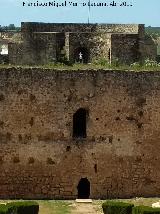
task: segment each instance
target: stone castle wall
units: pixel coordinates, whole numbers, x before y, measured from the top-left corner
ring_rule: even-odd
[[[68,23],[48,23],[28,22],[22,22],[21,26],[21,30],[24,35],[27,34],[35,32],[71,32],[75,33],[82,32],[96,32],[115,33],[133,33],[138,34],[138,33],[143,35],[144,33],[144,25],[142,24],[94,24]]]
[[[137,55],[137,50],[132,50],[133,37],[143,40],[144,36],[144,25],[132,24],[84,24],[62,23],[42,23],[26,22],[21,24],[21,30],[23,41],[23,45],[20,52],[18,49],[16,52],[16,44],[12,44],[11,50],[9,54],[10,63],[13,64],[29,64],[29,65],[54,63],[55,62],[60,62],[62,58],[66,57],[69,61],[73,63],[79,60],[79,53],[83,51],[84,60],[87,64],[91,62],[98,59],[107,59],[110,63],[112,60],[111,55],[112,49],[111,45],[112,41],[111,36],[112,35],[116,37],[117,33],[119,35],[118,40],[115,45],[119,46],[118,42],[122,44],[127,42],[126,46],[130,53],[127,57],[123,51],[123,56],[119,56],[122,60],[127,59],[127,63],[133,62],[132,55]],[[19,56],[16,56],[19,61],[14,61],[15,56],[19,51]],[[116,55],[118,57],[121,53],[120,49]],[[124,36],[125,34],[127,39],[121,37],[122,32]],[[130,42],[131,44],[131,48],[129,48]]]
[[[25,61],[23,58],[23,57],[22,51],[24,47],[23,44],[24,43],[17,44],[19,43],[14,44],[16,43],[9,43],[8,46],[8,51],[9,63],[12,64],[20,64],[18,63],[22,61],[22,58],[24,60],[24,63]],[[25,57],[29,59],[28,60],[30,59],[28,54],[26,53]]]
[[[144,58],[147,59],[153,60],[156,61],[157,53],[157,45],[156,43],[151,36],[146,36],[145,41],[144,39],[144,44],[143,48]]]
[[[80,34],[74,33],[69,33],[69,60],[74,63],[77,57],[77,61],[79,60],[78,58],[80,50],[79,51],[79,47],[85,47],[86,51],[86,54],[88,54],[88,62],[91,62],[97,59],[103,58],[108,60],[109,51],[111,48],[111,34],[101,33],[78,33]]]
[[[29,40],[25,40],[21,43],[20,44],[14,43],[10,43],[9,46],[9,60],[11,64],[21,64],[25,65],[30,64],[47,64],[51,62],[55,62],[59,56],[60,52],[59,48],[62,48],[64,45],[62,39],[63,41],[63,35],[60,33],[48,34],[50,33],[46,33],[44,34],[33,34],[31,38]]]
[[[91,62],[95,59],[104,58],[108,59],[109,51],[111,48],[111,34],[99,33],[43,33],[34,33],[29,40],[24,40],[24,42],[20,44],[13,43],[9,44],[9,60],[11,64],[39,64],[46,64],[55,62],[61,60],[61,55],[62,51],[65,51],[67,58],[70,62],[74,62],[79,61],[79,57],[80,47],[84,47],[87,53],[88,57],[87,62]],[[68,34],[68,41],[66,38]]]
[[[84,49],[83,55],[88,59],[84,59],[85,63],[90,63],[95,60],[104,59],[108,60],[111,64],[117,57],[121,63],[130,64],[137,61],[143,62],[146,58],[155,60],[157,56],[156,46],[151,38],[145,39],[145,29],[143,24],[85,24],[63,23],[46,23],[22,22],[21,32],[15,33],[12,32],[8,34],[4,32],[0,34],[0,43],[4,44],[4,42],[8,44],[9,60],[9,64],[32,65],[47,64],[57,62],[64,62],[63,59],[66,59],[72,63],[79,61],[79,52]]]
[[[113,34],[111,37],[111,49],[112,61],[117,60],[122,64],[130,64],[136,62],[137,62],[142,58],[141,55],[141,48],[139,44],[139,35],[129,34]]]
[[[60,71],[43,69],[0,68],[0,165],[0,198],[65,198],[69,199],[77,197],[77,186],[81,178],[87,178],[91,186],[90,198],[110,198],[144,196],[160,196],[160,167],[159,163],[160,159],[159,153],[160,147],[159,141],[160,119],[160,72],[133,72],[96,70],[72,71]],[[73,115],[79,108],[83,108],[88,111],[87,124],[87,138],[83,139],[76,138],[72,138],[73,132]]]

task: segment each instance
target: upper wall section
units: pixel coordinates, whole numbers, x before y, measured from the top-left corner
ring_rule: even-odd
[[[48,23],[28,22],[22,22],[21,25],[21,30],[23,34],[35,32],[96,32],[115,33],[126,33],[143,34],[144,32],[144,25],[142,24],[82,24],[76,23],[78,24],[72,23]]]
[[[116,59],[118,59],[120,63],[130,64],[136,62],[140,59],[142,58],[142,52],[139,43],[139,38],[137,34],[113,34],[111,37],[111,51],[112,49],[111,55],[113,61]]]

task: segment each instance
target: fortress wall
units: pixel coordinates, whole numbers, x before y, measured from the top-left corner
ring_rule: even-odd
[[[153,39],[151,38],[153,37],[147,37],[147,35],[144,41],[143,49],[142,49],[144,54],[144,58],[147,59],[153,60],[156,61],[157,53],[157,45]]]
[[[43,69],[1,68],[0,71],[0,173],[0,198],[77,198],[77,186],[81,178],[87,177],[91,186],[91,198],[131,197],[140,196],[160,196],[160,158],[159,154],[160,146],[159,132],[160,128],[160,72],[155,72],[111,71],[95,70],[86,71],[59,71]],[[87,124],[87,139],[72,139],[73,119],[73,114],[80,108],[84,108],[88,110]]]
[[[36,53],[37,49],[35,42],[30,43],[26,42],[21,42],[23,43],[9,43],[8,55],[9,59],[9,63],[15,65],[28,65],[37,64],[38,60],[38,55],[40,58],[40,51]],[[40,43],[39,46],[40,48]],[[44,61],[44,58],[43,59]]]
[[[118,59],[120,63],[125,64],[130,64],[136,62],[137,62],[142,58],[141,53],[142,53],[141,50],[139,43],[139,37],[138,35],[128,34],[113,34],[111,37],[111,48],[112,60],[114,63],[114,60]]]
[[[19,44],[17,44],[18,48],[16,50],[16,45],[10,45],[11,49],[9,52],[10,63],[15,64],[27,64],[31,65],[44,64],[51,63],[56,61],[60,61],[64,56],[61,52],[66,52],[66,58],[72,62],[77,61],[77,54],[75,50],[79,47],[83,48],[88,49],[88,54],[83,53],[83,55],[88,55],[86,62],[90,62],[96,59],[103,58],[108,59],[111,63],[111,52],[117,57],[119,56],[124,64],[125,60],[134,61],[135,58],[131,59],[132,55],[139,56],[135,54],[137,50],[135,50],[133,54],[132,47],[132,40],[136,38],[144,44],[143,40],[144,30],[144,25],[132,24],[84,24],[62,23],[46,23],[22,22],[21,31],[22,33],[23,43],[22,47],[20,44],[21,49],[19,49]],[[127,54],[123,51],[121,51],[121,43],[127,47]],[[113,38],[115,44],[112,51],[111,42],[111,35],[113,35],[112,39]],[[120,51],[116,52],[116,44],[118,47]]]
[[[23,43],[17,44],[19,43],[9,43],[8,46],[8,51],[9,63],[14,65],[15,64],[20,64],[20,63],[22,60],[23,54],[22,49],[23,51]],[[30,57],[27,59],[30,60]],[[27,58],[27,54],[26,52],[26,56]]]
[[[32,39],[28,40],[24,40],[24,42],[20,43],[10,43],[9,46],[9,61],[11,64],[24,65],[47,64],[56,61],[58,57],[57,56],[58,51],[57,49],[59,46],[61,35],[62,34],[59,33],[55,34],[36,34],[32,35]]]
[[[57,48],[59,44],[58,41],[57,37],[60,37],[61,39],[61,35],[60,33],[56,34],[51,34],[45,33],[47,34],[34,34],[33,36],[33,40],[32,40],[28,43],[29,45],[30,52],[30,56],[32,56],[33,62],[32,64],[39,64],[41,65],[55,62],[57,59]],[[23,52],[25,56],[26,52],[25,49]],[[30,60],[28,60],[27,64],[30,64]],[[23,64],[24,62],[20,63]],[[27,41],[26,42],[27,44]]]
[[[21,25],[21,30],[23,34],[28,34],[34,32],[74,32],[72,33],[79,32],[96,32],[115,33],[138,33],[143,32],[144,28],[144,25],[132,24],[94,24],[68,23],[48,23],[28,22],[22,22]]]
[[[8,55],[1,55],[0,53],[0,62],[1,64],[8,63],[9,59],[8,60]]]
[[[86,49],[86,55],[88,55],[88,57],[83,54],[84,59],[87,58],[88,58],[88,62],[91,62],[97,59],[105,59],[109,60],[109,50],[111,50],[111,34],[99,33],[78,33],[80,34],[74,33],[69,33],[69,50],[70,54],[69,56],[69,60],[74,63],[76,59],[78,62],[79,58],[79,51],[75,51],[81,47]]]

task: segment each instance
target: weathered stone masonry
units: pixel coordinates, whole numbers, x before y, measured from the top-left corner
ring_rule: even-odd
[[[88,71],[58,71],[54,70],[10,68],[6,69],[0,68],[0,198],[65,198],[69,199],[77,197],[77,186],[81,178],[87,178],[90,183],[90,198],[102,198],[144,196],[160,196],[160,167],[159,163],[160,159],[159,153],[160,149],[160,72],[141,72],[137,73],[129,71],[106,71],[102,70],[96,71],[92,70]],[[86,109],[87,113],[86,128],[86,138],[73,138],[73,116],[79,108]]]
[[[109,63],[118,60],[122,63],[130,64],[137,61],[143,61],[147,57],[152,45],[148,45],[147,48],[148,51],[146,56],[145,46],[146,46],[144,37],[145,35],[145,29],[143,24],[91,24],[59,23],[42,23],[26,22],[22,22],[21,29],[22,41],[19,43],[9,43],[9,60],[10,64],[31,65],[40,64],[44,64],[58,62],[65,58],[72,63],[79,62],[79,53],[81,52],[83,56],[84,63],[90,63],[98,59],[106,59]],[[156,50],[152,49],[152,54],[148,55],[152,58],[152,55],[156,57]]]

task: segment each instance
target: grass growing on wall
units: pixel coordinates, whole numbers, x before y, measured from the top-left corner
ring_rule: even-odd
[[[115,61],[111,64],[104,60],[105,59],[99,59],[101,60],[96,60],[92,63],[85,64],[81,63],[76,63],[71,65],[67,65],[62,63],[52,63],[44,65],[36,65],[32,66],[26,65],[14,65],[0,64],[0,68],[40,68],[47,69],[66,70],[96,70],[100,69],[109,70],[120,70],[137,71],[160,71],[160,63],[159,63],[155,61],[146,59],[143,64],[141,64],[138,62],[133,63],[130,65],[121,64],[116,61]]]

